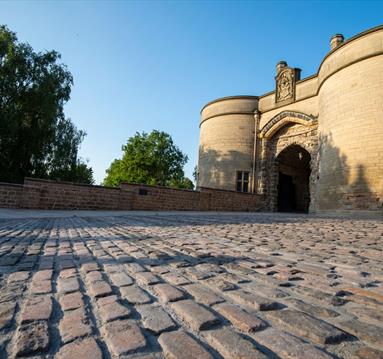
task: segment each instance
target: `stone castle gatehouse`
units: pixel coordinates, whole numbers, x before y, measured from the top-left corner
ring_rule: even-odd
[[[304,79],[300,79],[300,69],[290,67],[283,60],[276,65],[275,90],[260,96],[234,96],[217,99],[204,106],[201,112],[198,175],[198,186],[263,194],[268,210],[318,212],[323,211],[364,210],[382,211],[383,205],[383,25],[354,36],[346,41],[341,34],[331,37],[329,53],[325,56],[316,74]]]

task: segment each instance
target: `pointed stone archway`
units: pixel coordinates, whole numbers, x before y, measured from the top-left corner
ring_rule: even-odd
[[[317,183],[319,176],[319,156],[318,125],[317,119],[311,116],[290,112],[282,112],[277,116],[260,131],[258,149],[259,153],[258,172],[258,193],[265,195],[267,208],[272,211],[289,211],[314,212],[316,208],[316,201]],[[300,175],[296,174],[294,180],[294,175],[286,173],[286,167],[294,167],[294,163],[289,162],[291,156],[291,162],[295,156],[301,156],[304,163],[305,171]],[[279,192],[279,187],[290,188],[291,198],[283,198],[284,194]],[[308,175],[303,176],[303,173],[308,171]],[[301,185],[303,180],[305,189]],[[294,192],[299,188],[298,192]]]
[[[281,212],[303,212],[307,213],[309,209],[310,199],[310,189],[309,180],[311,172],[310,164],[311,158],[309,152],[299,145],[293,144],[284,149],[278,156],[276,160],[278,171],[277,200],[277,210]]]

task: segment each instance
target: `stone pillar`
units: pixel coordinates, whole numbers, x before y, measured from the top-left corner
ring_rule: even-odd
[[[264,195],[266,192],[266,187],[267,167],[267,146],[268,142],[266,138],[261,138],[260,146],[261,148],[260,159],[259,163],[260,163],[259,167],[258,176],[258,193]]]
[[[252,168],[251,185],[252,189],[251,190],[252,194],[257,193],[256,174],[259,170],[256,166],[257,158],[257,149],[258,129],[260,117],[260,113],[257,109],[254,114],[254,134],[253,155]]]

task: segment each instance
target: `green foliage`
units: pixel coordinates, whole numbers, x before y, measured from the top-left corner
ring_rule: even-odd
[[[178,187],[183,188],[190,188],[190,180],[184,177],[183,167],[188,159],[174,143],[170,135],[164,132],[153,130],[150,134],[144,133],[137,133],[133,136],[129,138],[126,145],[122,147],[123,153],[122,159],[115,159],[107,170],[107,175],[104,181],[104,185],[111,186],[117,186],[123,182],[129,182]]]
[[[189,189],[193,191],[194,187],[193,181],[186,177],[184,177],[180,179],[174,179],[169,182],[169,186],[175,188]]]
[[[197,186],[198,184],[198,178],[199,172],[197,164],[194,168],[193,172],[192,176],[193,174],[193,178]]]
[[[59,63],[60,54],[55,51],[48,51],[41,53],[37,53],[27,44],[19,43],[15,34],[5,26],[0,26],[0,181],[15,182],[22,182],[25,176],[76,181],[89,183],[93,182],[92,169],[87,167],[86,163],[78,158],[78,148],[84,137],[85,133],[77,130],[71,121],[64,116],[63,107],[70,97],[71,86],[73,82],[72,76],[64,64]]]

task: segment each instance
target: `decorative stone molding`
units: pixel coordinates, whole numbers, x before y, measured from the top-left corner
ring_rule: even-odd
[[[307,115],[299,112],[291,111],[283,111],[274,117],[269,121],[265,125],[261,130],[259,134],[259,138],[267,138],[267,139],[271,138],[273,134],[286,124],[290,122],[300,124],[307,126],[311,125],[317,118],[311,115]]]
[[[276,82],[275,102],[286,102],[290,100],[293,101],[295,100],[295,91],[296,83],[300,78],[300,69],[288,67],[286,62],[282,61],[277,64],[277,74],[275,78]]]

